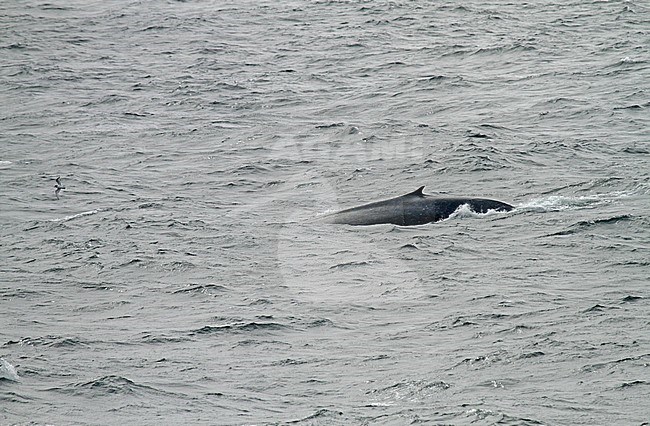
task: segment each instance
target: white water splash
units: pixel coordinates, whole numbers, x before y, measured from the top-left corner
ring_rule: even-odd
[[[571,196],[558,196],[556,195],[543,198],[536,198],[520,204],[516,206],[516,210],[523,211],[544,212],[583,209],[592,209],[613,202],[623,195],[620,193],[613,193],[611,194],[597,194],[585,196],[569,197]]]
[[[462,204],[447,218],[442,221],[457,219],[468,219],[482,218],[495,215],[500,215],[507,214],[507,212],[490,209],[484,213],[479,213],[473,210],[472,209],[469,204]]]

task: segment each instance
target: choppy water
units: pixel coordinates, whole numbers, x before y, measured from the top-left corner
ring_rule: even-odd
[[[0,8],[0,424],[371,424],[646,424],[650,418],[650,293],[650,5],[642,1],[425,2],[403,1],[58,1],[8,0]],[[423,184],[426,192],[489,197],[515,204],[515,212],[479,216],[464,210],[445,222],[410,228],[387,225],[360,227],[320,225],[308,219],[339,209],[410,192]],[[56,200],[53,184],[59,175],[65,188]]]

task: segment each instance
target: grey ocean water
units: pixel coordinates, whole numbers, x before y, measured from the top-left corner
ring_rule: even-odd
[[[5,0],[0,7],[0,424],[112,425],[194,424],[401,425],[405,424],[648,425],[650,409],[650,4],[644,1],[272,1],[65,1]],[[407,193],[424,184],[426,193],[490,197],[516,205],[514,212],[482,215],[462,210],[446,221],[417,227],[322,225],[312,219],[335,210]],[[56,199],[53,180],[59,175],[65,188]]]

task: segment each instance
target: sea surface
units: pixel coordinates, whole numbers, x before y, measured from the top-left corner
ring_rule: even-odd
[[[650,419],[650,4],[646,1],[506,1],[89,0],[5,0],[0,3],[0,425],[468,425],[649,425]],[[445,221],[416,227],[327,225],[313,219],[341,209],[408,193],[425,184],[425,193],[492,198],[514,204],[513,212],[476,214],[463,207]],[[55,195],[56,177],[65,188]]]

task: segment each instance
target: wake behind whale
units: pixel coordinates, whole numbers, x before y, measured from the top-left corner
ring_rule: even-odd
[[[333,213],[322,218],[325,223],[356,225],[392,224],[404,226],[420,225],[439,221],[450,217],[460,206],[467,205],[473,211],[477,213],[486,213],[490,211],[501,211],[506,212],[511,210],[515,207],[500,201],[482,198],[460,197],[440,197],[429,195],[423,193],[424,185],[413,192],[397,197],[367,204]]]

